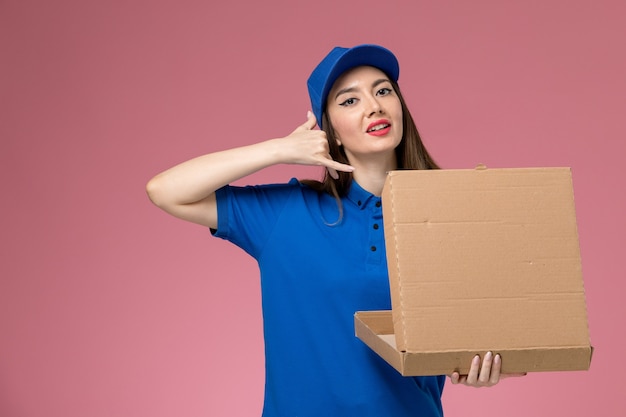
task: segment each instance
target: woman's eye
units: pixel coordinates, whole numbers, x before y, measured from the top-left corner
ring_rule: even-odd
[[[378,90],[377,93],[378,96],[384,96],[389,94],[393,91],[389,88],[382,88]]]
[[[356,99],[354,98],[349,98],[339,104],[341,106],[348,106],[353,105],[356,101]]]

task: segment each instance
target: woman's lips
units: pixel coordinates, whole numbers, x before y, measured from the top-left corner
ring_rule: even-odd
[[[382,119],[371,123],[367,129],[367,133],[374,136],[381,136],[385,135],[390,131],[391,127],[391,123],[386,119]]]

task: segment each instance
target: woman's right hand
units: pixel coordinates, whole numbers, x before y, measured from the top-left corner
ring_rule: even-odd
[[[352,166],[334,161],[329,153],[329,148],[326,134],[323,130],[314,129],[317,122],[313,113],[309,111],[307,114],[307,121],[298,127],[289,135],[279,140],[280,142],[280,148],[283,153],[284,162],[294,164],[319,166],[323,166],[327,168],[329,173],[333,178],[338,179],[337,171],[351,172],[355,169]]]

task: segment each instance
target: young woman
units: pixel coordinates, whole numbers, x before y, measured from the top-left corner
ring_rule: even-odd
[[[403,377],[354,336],[353,315],[355,311],[391,309],[380,196],[387,172],[396,169],[437,169],[436,165],[424,147],[397,85],[399,67],[395,56],[387,49],[374,45],[361,45],[351,48],[335,48],[323,59],[310,76],[308,84],[312,107],[304,123],[287,136],[202,156],[183,163],[157,175],[147,185],[148,194],[155,204],[174,216],[211,228],[214,235],[237,244],[258,261],[261,277],[266,363],[264,416],[442,416],[441,398],[445,377]],[[292,180],[286,184],[235,187],[227,184],[274,164],[304,164],[326,167],[323,182]],[[474,358],[468,375],[451,374],[451,382],[474,386],[496,385],[500,378],[500,357],[488,354],[483,358]]]

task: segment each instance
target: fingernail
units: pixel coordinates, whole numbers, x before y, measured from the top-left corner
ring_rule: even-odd
[[[485,356],[485,360],[491,360],[493,355],[491,351],[490,351],[488,352],[487,352]]]
[[[501,356],[498,354],[496,354],[495,357],[494,362],[497,364],[499,364],[501,360]]]
[[[476,365],[480,363],[480,357],[481,356],[477,355],[473,358],[472,363],[472,364]]]
[[[309,118],[311,115],[311,111],[307,111],[307,116],[305,117]]]

